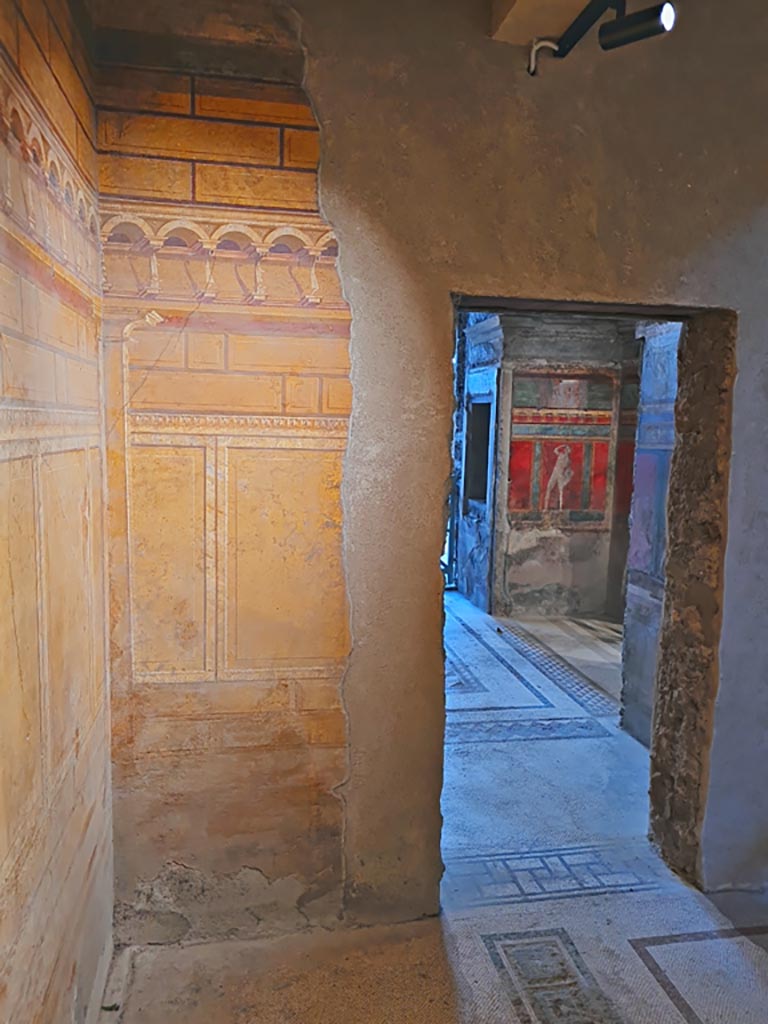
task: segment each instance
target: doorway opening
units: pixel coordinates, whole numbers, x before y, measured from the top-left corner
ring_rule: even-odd
[[[700,604],[708,624],[685,622],[694,579],[716,596],[721,586],[735,322],[732,314],[588,308],[502,308],[464,303],[456,312],[454,491],[448,532],[453,538],[455,590],[446,590],[446,742],[443,805],[444,903],[480,898],[543,899],[556,892],[600,892],[642,887],[665,867],[647,843],[649,824],[669,866],[699,882],[703,782],[717,679],[718,599]]]

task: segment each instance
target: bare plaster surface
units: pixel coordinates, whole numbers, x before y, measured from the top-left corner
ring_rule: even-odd
[[[678,27],[668,39],[602,55],[591,37],[564,62],[544,62],[537,79],[526,75],[523,50],[488,40],[484,5],[464,0],[420,5],[297,1],[307,59],[306,85],[322,127],[321,198],[323,211],[340,238],[341,275],[352,312],[353,415],[343,486],[346,561],[354,646],[344,688],[350,730],[351,776],[345,788],[347,893],[362,918],[430,912],[436,908],[442,727],[439,552],[441,545],[451,406],[451,294],[734,309],[740,317],[729,518],[731,542],[726,563],[719,692],[711,769],[705,794],[704,881],[711,885],[764,881],[768,807],[763,750],[768,704],[762,685],[768,653],[761,642],[764,577],[768,564],[761,513],[767,455],[754,411],[765,403],[766,380],[761,353],[764,330],[760,269],[766,261],[766,136],[756,131],[768,99],[760,44],[768,14],[757,2],[680,2]],[[734,827],[745,837],[749,853],[734,851]]]

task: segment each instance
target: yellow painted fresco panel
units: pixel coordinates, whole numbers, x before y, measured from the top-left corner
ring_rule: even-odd
[[[53,351],[6,336],[0,336],[0,353],[2,389],[3,396],[11,398],[31,401],[52,402],[56,400],[56,357]]]
[[[64,92],[75,111],[81,124],[91,138],[95,138],[95,119],[93,105],[71,56],[58,33],[53,30],[50,34],[50,65]],[[32,0],[37,4],[39,0]]]
[[[52,23],[51,29],[57,28],[70,52],[79,60],[80,55],[85,47],[74,21],[73,14],[69,4],[69,0],[45,0],[45,4],[51,17]],[[32,5],[39,0],[28,0]]]
[[[343,372],[350,370],[348,340],[335,338],[320,340],[309,338],[273,337],[254,335],[229,335],[231,369],[252,371],[258,369],[299,373],[303,371],[337,370]]]
[[[250,413],[278,413],[282,407],[282,380],[278,377],[198,372],[137,370],[130,373],[130,385],[132,389],[132,403],[135,408],[171,409],[178,411],[207,411]]]
[[[285,382],[286,410],[289,414],[302,415],[317,414],[320,410],[320,379],[315,377],[287,377]]]
[[[17,19],[18,17],[15,5],[12,0],[0,0],[0,44],[2,44],[15,61],[18,55],[17,40]]]
[[[196,99],[196,112],[200,115],[285,125],[297,125],[316,126],[315,118],[303,92],[295,87],[246,82],[228,79],[202,78],[197,80]]]
[[[78,319],[78,349],[82,355],[95,360],[98,356],[99,350],[98,324],[96,318],[88,318],[80,316]]]
[[[203,369],[223,369],[225,364],[226,346],[226,336],[219,334],[210,334],[198,332],[189,332],[187,336],[187,357],[190,368]]]
[[[292,663],[344,656],[348,647],[346,606],[341,555],[341,516],[340,499],[341,457],[339,452],[258,450],[240,447],[228,449],[226,564],[227,572],[226,601],[226,667],[240,669],[285,661]]]
[[[79,407],[94,408],[98,407],[99,401],[99,382],[97,366],[70,359],[66,361],[67,367],[67,401],[68,405]]]
[[[35,545],[35,522],[32,459],[0,461],[0,549],[8,555],[0,560],[0,655],[0,749],[3,753],[0,763],[0,865],[4,860],[19,829],[27,829],[34,823],[28,814],[39,793],[41,781],[40,681],[38,663],[38,627]]]
[[[30,339],[41,341],[52,346],[59,347],[74,353],[78,350],[80,331],[78,314],[72,309],[61,302],[57,297],[42,290],[27,280],[22,281],[23,324],[24,332]]]
[[[346,415],[351,412],[352,396],[352,388],[349,380],[342,378],[326,378],[323,383],[323,412],[336,415]]]
[[[20,10],[32,31],[34,37],[43,53],[47,57],[49,53],[49,20],[46,5],[38,0],[20,0]]]
[[[41,493],[44,529],[43,546],[43,590],[46,621],[48,708],[48,728],[52,770],[56,770],[91,719],[90,699],[93,643],[90,602],[91,589],[87,453],[83,450],[71,450],[44,456],[41,467]]]
[[[104,526],[102,453],[98,448],[92,448],[88,450],[90,490],[90,520],[91,562],[93,579],[92,596],[93,640],[93,666],[91,676],[92,687],[91,694],[92,707],[94,711],[103,703],[106,695],[105,677],[106,671],[105,642],[107,626],[106,617]]]
[[[98,161],[98,155],[93,142],[87,133],[78,122],[77,133],[77,161],[80,168],[90,183],[94,188],[98,188],[98,176],[99,172]]]
[[[101,139],[102,224],[134,218],[153,245],[187,227],[200,246],[132,247],[115,239],[105,242],[110,583],[114,747],[116,751],[120,882],[129,901],[134,877],[156,877],[166,862],[208,850],[225,871],[239,867],[240,836],[265,836],[261,849],[276,877],[299,871],[314,879],[341,862],[337,823],[325,824],[330,793],[343,772],[344,718],[337,681],[350,644],[341,545],[340,483],[345,431],[335,417],[348,407],[349,321],[332,257],[330,229],[317,214],[317,132],[309,106],[299,89],[196,77],[193,92],[185,75],[126,73],[101,75]],[[324,853],[318,856],[315,835],[323,832]],[[139,321],[153,310],[165,322]]]
[[[204,447],[134,447],[129,454],[129,522],[135,669],[145,672],[203,671],[205,667],[205,599],[206,451]]]
[[[191,79],[189,75],[120,68],[101,68],[96,71],[96,86],[97,100],[100,106],[137,111],[153,111],[184,114],[191,114]]]
[[[21,285],[19,275],[11,268],[5,265],[0,265],[0,326],[20,330],[22,326]]]
[[[284,166],[291,168],[306,168],[313,169],[317,168],[319,159],[319,133],[315,131],[303,131],[291,129],[287,129],[284,134]]]
[[[77,153],[77,121],[73,110],[52,73],[37,44],[22,21],[19,21],[19,63],[22,74],[50,118],[52,124],[64,139],[71,153]]]
[[[139,331],[128,341],[128,361],[131,366],[141,366],[184,367],[184,342],[180,331],[168,330],[164,331]]]
[[[51,53],[76,105],[84,98],[49,16],[68,15],[65,0],[0,0],[0,72],[4,115],[18,111],[13,134],[27,137],[26,153],[7,132],[0,141],[0,159],[5,197],[0,278],[0,387],[4,441],[0,445],[0,729],[0,948],[4,951],[0,985],[0,1020],[19,1023],[72,1021],[82,1015],[111,932],[111,795],[108,790],[109,726],[105,711],[104,536],[95,518],[102,492],[98,446],[98,349],[100,293],[97,245],[77,221],[79,190],[88,191],[76,167],[88,140],[46,59]],[[37,161],[54,158],[60,189],[49,185]],[[58,412],[72,398],[81,409]],[[95,206],[95,196],[85,195],[85,206]],[[74,40],[66,24],[67,46]]]

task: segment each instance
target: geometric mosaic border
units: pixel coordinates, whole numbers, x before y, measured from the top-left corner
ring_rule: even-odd
[[[768,936],[768,925],[749,926],[749,927],[657,936],[630,940],[631,946],[679,1012],[687,1024],[703,1024],[700,1018],[651,953],[651,949],[656,947],[705,941],[716,939],[730,939],[755,936]],[[768,1008],[766,1008],[766,1021],[768,1021]]]
[[[460,626],[477,642],[486,650],[534,696],[542,707],[553,707],[552,702],[522,675],[517,668],[485,639],[480,632],[455,613],[452,609],[446,608],[446,613],[451,615]]]
[[[528,719],[514,718],[506,720],[500,719],[466,720],[458,721],[447,717],[445,729],[445,744],[498,743],[582,739],[608,739],[613,735],[596,718],[580,718]]]
[[[484,685],[476,674],[447,641],[444,637],[443,643],[446,655],[445,661],[446,695],[453,694],[460,695],[472,693],[488,692],[488,688]],[[457,677],[456,682],[450,683],[449,678],[452,674]]]
[[[639,842],[619,845],[595,844],[518,852],[495,853],[487,855],[444,856],[445,872],[442,889],[446,904],[456,909],[531,903],[619,893],[656,891],[669,879],[665,870],[648,844]]]
[[[502,631],[498,635],[503,639],[536,668],[544,674],[568,696],[583,708],[598,717],[615,716],[618,712],[618,705],[599,690],[596,685],[566,662],[540,643],[522,627],[504,622],[499,624]]]
[[[615,717],[618,713],[618,705],[600,691],[594,683],[542,644],[522,627],[494,619],[496,628],[494,635],[516,651],[578,705],[596,717]],[[460,625],[541,701],[543,706],[554,706],[538,690],[525,680],[518,670],[475,629],[451,608],[446,607],[446,613],[451,615]]]

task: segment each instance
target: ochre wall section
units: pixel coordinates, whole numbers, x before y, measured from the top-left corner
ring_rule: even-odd
[[[101,365],[99,356],[100,270],[96,196],[95,118],[88,92],[88,67],[63,3],[0,4],[0,366],[0,753],[0,1020],[28,1024],[95,1020],[111,948],[112,850],[106,662],[102,422],[100,408]]]
[[[351,397],[348,350],[349,316],[336,273],[336,242],[316,210],[318,132],[304,96],[296,88],[242,81],[115,69],[100,73],[98,124],[105,302],[104,338],[108,371],[108,426],[117,889],[121,938],[157,941],[220,935],[245,936],[334,916],[340,907],[342,804],[333,791],[344,779],[347,739],[339,689],[349,646],[341,541],[340,482]]]

